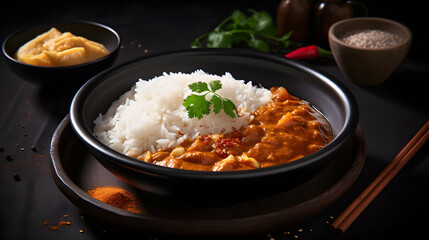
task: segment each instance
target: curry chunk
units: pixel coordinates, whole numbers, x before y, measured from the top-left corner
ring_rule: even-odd
[[[230,171],[237,167],[238,166],[238,162],[234,156],[232,155],[231,155],[226,158],[220,161],[216,162],[213,168],[213,171]]]

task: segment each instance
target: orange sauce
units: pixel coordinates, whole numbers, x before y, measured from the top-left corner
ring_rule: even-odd
[[[182,143],[179,147],[165,151],[160,151],[153,154],[149,152],[137,157],[140,160],[163,166],[183,169],[205,171],[230,171],[263,168],[287,163],[311,154],[326,146],[333,138],[332,130],[327,120],[317,111],[307,103],[294,96],[290,95],[283,87],[270,88],[273,95],[273,101],[253,112],[254,118],[249,125],[231,133],[223,134],[215,134],[200,136],[194,142],[189,141]]]

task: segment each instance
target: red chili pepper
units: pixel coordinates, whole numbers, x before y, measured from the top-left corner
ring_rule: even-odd
[[[315,59],[320,56],[331,55],[333,54],[330,51],[323,49],[315,45],[311,45],[307,46],[301,47],[293,51],[286,54],[285,57],[298,60],[310,60]]]

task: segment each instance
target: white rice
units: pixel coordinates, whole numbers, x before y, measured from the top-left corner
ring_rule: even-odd
[[[104,115],[100,114],[95,121],[94,133],[97,138],[116,151],[132,156],[138,156],[147,151],[155,152],[178,146],[186,139],[194,140],[200,135],[216,133],[227,133],[246,125],[252,120],[251,112],[272,101],[272,93],[267,89],[255,87],[251,82],[246,83],[242,80],[235,80],[229,72],[221,76],[207,74],[200,69],[190,74],[180,73],[167,73],[149,80],[140,79],[133,87],[116,101],[112,105]],[[184,99],[193,92],[188,88],[189,84],[201,81],[207,83],[214,80],[221,80],[222,88],[216,91],[221,97],[230,99],[237,107],[240,117],[231,118],[222,111],[217,114],[211,113],[200,120],[196,118],[189,119],[186,108],[182,104]]]

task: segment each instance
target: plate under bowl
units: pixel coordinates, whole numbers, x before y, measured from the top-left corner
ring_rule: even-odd
[[[226,206],[208,207],[179,202],[174,199],[167,199],[146,192],[127,184],[106,170],[92,155],[76,135],[71,127],[69,117],[65,117],[53,135],[51,143],[51,163],[53,179],[62,193],[86,215],[86,220],[90,217],[97,219],[101,229],[109,229],[109,234],[115,232],[122,235],[125,231],[130,235],[152,234],[156,236],[160,235],[178,236],[206,237],[247,235],[253,236],[263,234],[264,238],[268,232],[279,230],[283,230],[300,223],[312,217],[333,203],[349,189],[358,177],[364,165],[366,154],[365,136],[361,128],[357,128],[352,140],[328,166],[305,183],[293,189],[268,197],[246,201]],[[97,200],[89,195],[87,191],[99,186],[118,186],[136,195],[137,205],[143,211],[139,214],[127,211]]]

